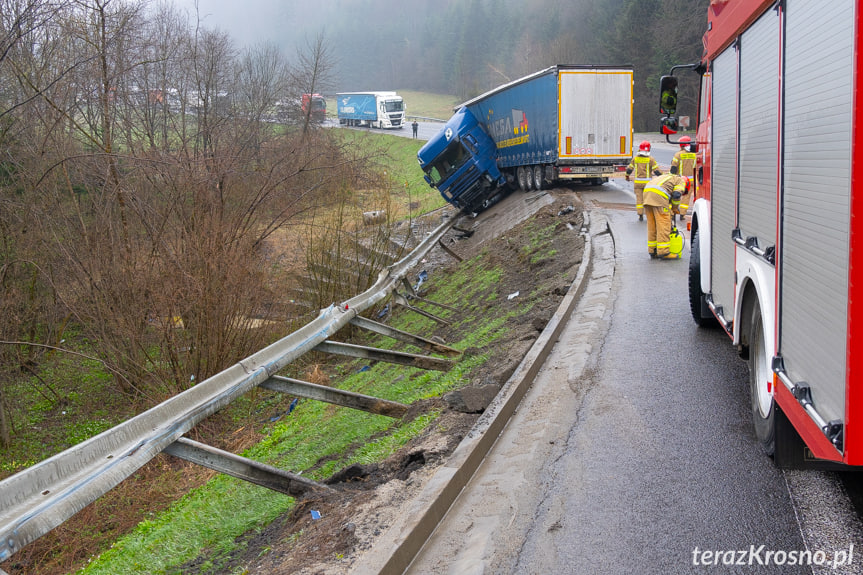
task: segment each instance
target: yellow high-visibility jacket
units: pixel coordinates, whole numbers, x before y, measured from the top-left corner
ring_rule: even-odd
[[[695,176],[697,153],[686,151],[682,149],[677,152],[672,160],[671,166],[677,166],[679,174],[687,178],[690,184],[690,194],[686,194],[682,197],[679,205],[676,211],[681,215],[685,215],[688,210],[691,193],[695,190]]]
[[[679,175],[692,179],[694,178],[697,157],[697,153],[681,150],[676,153],[671,162],[671,166],[677,166]]]
[[[639,152],[632,160],[626,169],[627,175],[632,175],[634,171],[633,183],[637,184],[647,184],[653,175],[657,176],[661,174],[656,161],[649,155],[642,155]]]
[[[649,181],[644,190],[644,205],[648,206],[677,208],[680,202],[680,198],[674,200],[673,192],[679,192],[681,197],[686,193],[687,179],[677,174],[671,174],[669,173],[656,177]]]

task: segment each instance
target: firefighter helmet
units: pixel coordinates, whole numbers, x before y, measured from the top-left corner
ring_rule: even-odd
[[[639,150],[642,151],[650,152],[651,148],[650,142],[646,141],[642,141],[639,146]]]
[[[691,140],[689,136],[684,136],[679,139],[679,144],[681,148],[685,148],[686,147],[690,144]]]

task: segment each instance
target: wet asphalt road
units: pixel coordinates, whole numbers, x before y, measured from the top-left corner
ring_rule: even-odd
[[[835,474],[811,471],[782,472],[763,454],[752,432],[746,367],[722,330],[697,328],[689,315],[687,286],[688,244],[682,261],[651,261],[646,250],[646,226],[628,206],[634,203],[631,185],[619,180],[581,191],[587,205],[612,225],[616,258],[606,264],[614,271],[600,273],[585,295],[587,308],[578,308],[521,408],[407,573],[632,574],[705,573],[863,573],[863,530]],[[826,565],[813,567],[788,560],[805,551],[822,554]],[[857,544],[853,564],[834,570],[829,562],[847,551]]]
[[[747,370],[722,331],[698,329],[689,315],[686,287],[687,261],[655,261],[647,257],[645,223],[638,221],[634,211],[607,211],[615,233],[619,258],[608,330],[601,345],[577,422],[572,428],[566,453],[550,468],[547,489],[559,495],[554,499],[564,506],[560,528],[551,533],[534,532],[529,536],[518,560],[517,572],[532,573],[536,564],[570,573],[704,573],[704,556],[693,554],[698,550],[748,550],[751,545],[786,551],[805,549],[782,473],[762,454],[752,434],[748,406]],[[758,567],[758,573],[810,573],[809,568]],[[582,196],[609,202],[620,193],[607,189]],[[747,572],[743,567],[723,567],[721,572]],[[551,546],[558,558],[551,565],[547,557]]]

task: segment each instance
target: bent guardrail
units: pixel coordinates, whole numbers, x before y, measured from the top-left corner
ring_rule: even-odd
[[[256,387],[278,378],[277,373],[298,358],[319,346],[363,312],[385,299],[449,229],[456,218],[450,218],[431,233],[406,257],[385,269],[371,288],[337,306],[333,305],[322,311],[316,319],[271,345],[176,396],[121,424],[12,476],[0,483],[0,562],[61,524],[120,483],[157,455],[179,441],[183,435],[198,423]],[[256,471],[267,472],[266,465]],[[178,447],[175,452],[188,451]]]

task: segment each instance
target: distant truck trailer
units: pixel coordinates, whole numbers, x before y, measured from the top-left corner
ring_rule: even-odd
[[[337,114],[340,124],[350,126],[359,126],[376,127],[382,129],[403,128],[405,119],[405,108],[403,98],[393,91],[379,91],[375,92],[346,92],[337,94]]]

